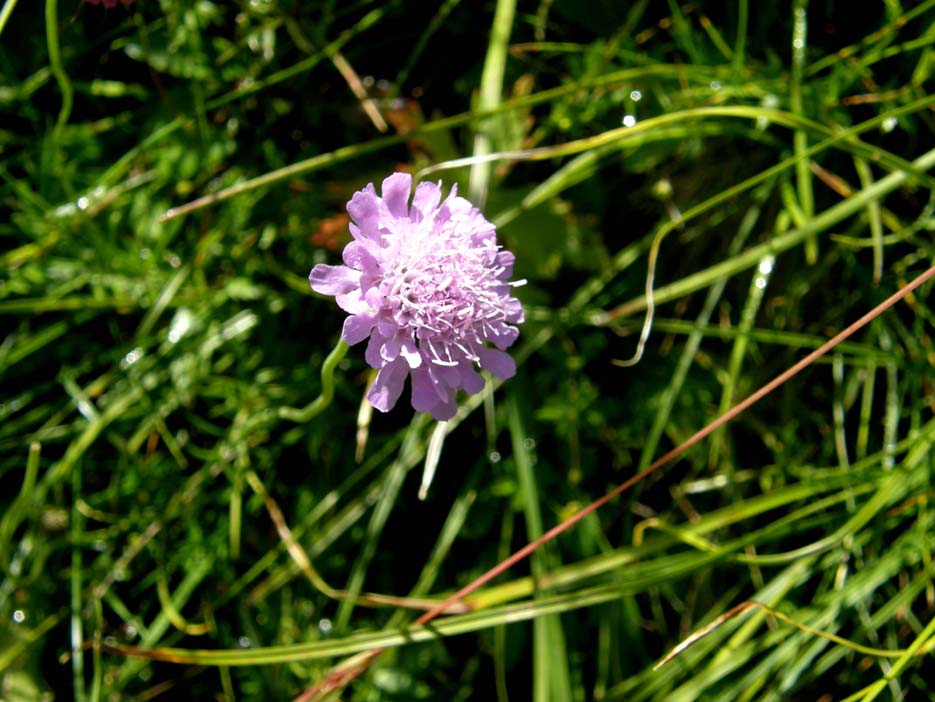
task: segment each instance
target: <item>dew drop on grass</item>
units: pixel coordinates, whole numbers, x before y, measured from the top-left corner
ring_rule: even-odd
[[[126,354],[121,365],[123,369],[133,365],[143,356],[143,351],[139,346],[130,351]]]
[[[189,311],[181,307],[176,313],[171,324],[167,335],[167,339],[171,344],[175,344],[191,330],[194,322],[194,315]]]

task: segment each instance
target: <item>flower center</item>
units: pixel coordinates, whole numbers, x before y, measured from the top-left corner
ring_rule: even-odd
[[[458,365],[452,360],[451,347],[459,349],[471,360],[478,360],[477,347],[482,346],[484,337],[491,332],[490,324],[504,321],[507,315],[504,293],[505,282],[496,277],[504,271],[495,265],[497,248],[493,238],[480,242],[471,241],[470,236],[449,233],[424,235],[420,232],[409,232],[410,236],[398,238],[399,249],[384,260],[383,291],[395,320],[400,326],[411,329],[421,349],[428,352],[433,361],[445,365]]]

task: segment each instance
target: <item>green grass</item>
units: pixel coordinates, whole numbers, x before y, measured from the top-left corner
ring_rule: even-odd
[[[935,700],[934,355],[930,282],[733,422],[426,626],[409,626],[420,614],[676,446],[933,264],[935,223],[935,1],[878,3],[860,11],[831,0],[786,3],[569,0],[473,3],[140,0],[110,9],[73,0],[5,1],[0,8],[0,324],[0,700],[293,699],[377,648],[386,649],[340,693],[347,700]],[[370,375],[361,348],[338,344],[343,314],[330,300],[309,291],[306,276],[314,263],[336,263],[348,235],[343,207],[354,191],[398,169],[461,186],[498,226],[500,242],[515,253],[527,319],[514,352],[519,374],[459,403],[426,501],[418,500],[420,476],[435,423],[408,410],[408,392],[391,414],[367,413],[360,403]],[[664,654],[706,627],[711,631],[657,669]]]

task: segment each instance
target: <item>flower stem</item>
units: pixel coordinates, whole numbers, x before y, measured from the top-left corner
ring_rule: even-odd
[[[323,411],[332,401],[334,390],[334,371],[337,365],[345,356],[349,347],[343,339],[339,339],[338,343],[326,358],[323,364],[321,374],[322,387],[320,395],[314,400],[303,408],[282,407],[278,410],[280,418],[299,423],[306,423]]]

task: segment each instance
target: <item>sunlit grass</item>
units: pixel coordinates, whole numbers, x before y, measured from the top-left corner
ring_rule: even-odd
[[[342,699],[646,700],[933,699],[933,366],[931,283],[919,290],[728,426],[427,626],[406,625],[516,550],[639,471],[932,265],[935,219],[932,73],[935,2],[884,3],[859,12],[834,3],[476,3],[139,1],[109,9],[71,0],[5,1],[0,8],[0,187],[3,192],[0,367],[0,699],[294,699],[377,648],[386,650],[346,686]],[[400,404],[390,415],[359,413],[370,374],[360,349],[337,347],[343,315],[305,281],[314,263],[337,263],[347,235],[344,204],[355,190],[398,169],[460,185],[498,226],[500,241],[515,253],[528,317],[514,351],[519,374],[461,402],[425,502],[418,499],[420,473],[435,423]],[[659,669],[654,666],[682,641],[692,643]]]

